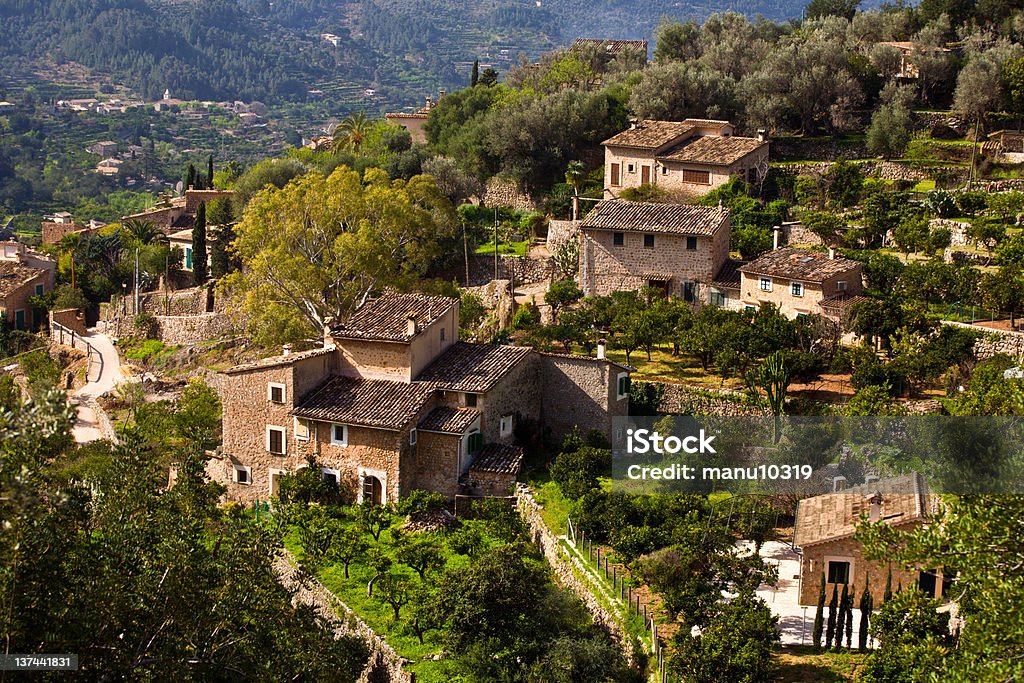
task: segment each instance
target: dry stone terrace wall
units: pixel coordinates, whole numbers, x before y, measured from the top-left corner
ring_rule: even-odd
[[[533,211],[537,210],[537,204],[535,200],[523,191],[513,182],[496,176],[487,181],[482,204],[489,207],[510,207],[516,210],[524,210]]]
[[[1017,358],[1024,356],[1024,333],[1010,330],[999,330],[952,321],[943,321],[943,324],[970,329],[984,333],[982,337],[975,342],[974,353],[980,359],[990,358],[996,355],[1004,354]]]
[[[769,411],[766,407],[752,404],[743,393],[728,391],[716,391],[679,384],[653,382],[666,388],[659,408],[659,412],[689,415],[754,416],[770,415]]]

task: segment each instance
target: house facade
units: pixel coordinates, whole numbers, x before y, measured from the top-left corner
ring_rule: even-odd
[[[418,144],[426,144],[427,139],[424,127],[429,117],[430,112],[445,95],[445,91],[440,89],[437,100],[427,96],[424,106],[415,112],[390,112],[385,114],[385,120],[389,123],[403,127],[410,132],[413,143]]]
[[[679,296],[696,303],[708,303],[710,295],[709,285],[728,259],[730,232],[730,214],[728,208],[659,203],[630,202],[619,200],[607,200],[599,203],[580,223],[580,255],[579,282],[585,296],[602,296],[617,291],[654,287],[671,296]]]
[[[861,595],[866,583],[879,605],[892,571],[891,589],[918,587],[932,597],[941,599],[948,581],[941,569],[925,568],[906,570],[896,563],[866,559],[861,545],[854,537],[856,526],[862,518],[871,521],[882,521],[902,530],[909,530],[929,522],[934,504],[934,496],[928,493],[920,475],[913,474],[900,477],[880,480],[828,494],[801,500],[797,505],[794,544],[801,552],[799,605],[810,606],[817,604],[822,574],[826,579],[826,596],[831,596],[834,587],[841,592],[845,584]]]
[[[230,200],[234,195],[234,190],[207,190],[187,189],[182,196],[164,200],[147,210],[142,212],[122,217],[122,222],[129,220],[136,220],[153,222],[167,235],[186,229],[191,229],[194,224],[199,205],[204,203],[208,205],[212,201],[217,199]]]
[[[836,256],[834,250],[827,252],[790,248],[781,248],[769,252],[748,263],[738,266],[739,280],[739,294],[731,307],[755,310],[763,303],[770,303],[776,306],[783,315],[792,318],[802,315],[817,314],[835,317],[861,298],[863,286],[863,266],[860,262]]]
[[[31,307],[29,300],[32,296],[40,296],[53,289],[56,263],[43,255],[28,249],[23,243],[9,241],[0,243],[0,314],[8,324],[16,329],[27,330],[36,330],[46,322],[43,310]]]
[[[762,132],[755,138],[735,136],[733,125],[726,121],[689,119],[682,121],[641,121],[602,143],[605,149],[604,198],[617,198],[623,190],[649,184],[683,196],[700,196],[738,176],[750,183],[758,182],[767,173],[769,145]]]
[[[514,483],[522,462],[522,451],[513,443],[518,429],[544,429],[558,437],[576,426],[610,432],[612,417],[627,414],[629,369],[605,359],[540,353],[523,347],[458,342],[459,301],[453,298],[391,293],[365,304],[345,324],[326,329],[323,348],[280,356],[226,370],[222,384],[224,438],[221,454],[209,462],[210,476],[227,485],[229,498],[242,501],[265,500],[277,493],[281,475],[306,467],[308,457],[314,455],[323,475],[354,494],[357,501],[388,503],[421,488],[452,497],[459,493],[501,494]]]

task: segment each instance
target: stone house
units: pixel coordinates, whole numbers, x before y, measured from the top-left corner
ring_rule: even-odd
[[[103,158],[110,158],[116,155],[118,148],[118,144],[114,141],[107,140],[94,143],[85,149],[91,153],[99,156]]]
[[[792,248],[781,248],[769,252],[748,263],[737,267],[740,276],[738,296],[730,307],[754,310],[764,303],[774,304],[782,314],[790,318],[813,313],[835,318],[859,299],[863,286],[863,266],[860,262],[836,256],[834,250],[824,252]]]
[[[230,498],[242,501],[264,500],[277,493],[280,475],[306,467],[308,456],[315,456],[324,476],[355,493],[356,499],[387,503],[418,489],[437,491],[451,498],[460,493],[501,493],[513,485],[522,463],[522,451],[514,445],[516,430],[545,430],[557,437],[576,427],[610,433],[612,418],[627,413],[629,369],[606,359],[542,353],[523,347],[458,342],[459,299],[443,297],[389,293],[360,307],[344,324],[325,329],[324,347],[302,353],[290,353],[227,369],[220,384],[223,406],[223,444],[220,455],[209,463],[211,477],[226,484]]]
[[[757,182],[767,172],[769,145],[762,132],[755,138],[735,136],[733,125],[726,121],[687,119],[683,121],[639,121],[626,130],[604,141],[605,159],[604,198],[609,199],[618,197],[622,190],[648,184],[685,196],[700,196],[727,182],[734,176],[741,176],[749,183]]]
[[[142,212],[122,217],[122,222],[129,220],[151,221],[157,225],[166,235],[183,230],[192,228],[198,208],[201,203],[207,204],[216,199],[231,199],[234,195],[234,190],[207,190],[187,189],[182,196],[164,200],[147,210]]]
[[[430,112],[445,95],[445,90],[441,89],[436,99],[427,96],[424,106],[415,112],[390,112],[385,114],[385,120],[389,123],[405,128],[409,131],[414,144],[426,144],[427,140],[424,128]]]
[[[900,79],[911,80],[919,79],[920,71],[916,62],[920,55],[931,53],[950,53],[951,49],[944,47],[928,47],[909,41],[884,41],[877,44],[895,49],[900,55],[900,64],[895,76]]]
[[[668,295],[679,296],[696,303],[707,303],[710,298],[710,282],[728,260],[730,236],[730,212],[726,208],[677,204],[633,202],[607,199],[597,204],[579,225],[581,245],[580,250],[579,282],[585,296],[598,296],[617,291],[654,287]]]
[[[854,537],[856,526],[863,517],[869,521],[883,521],[902,530],[910,530],[928,522],[934,513],[935,495],[929,493],[921,476],[916,474],[874,481],[827,494],[801,500],[797,506],[793,545],[801,550],[799,604],[809,606],[817,605],[821,575],[825,574],[827,600],[835,586],[841,592],[844,585],[849,585],[859,596],[867,582],[878,605],[883,596],[890,569],[892,573],[892,590],[917,586],[932,597],[941,598],[949,580],[940,569],[922,568],[911,571],[883,561],[864,559],[862,546]]]
[[[54,261],[26,247],[23,243],[10,241],[0,243],[0,317],[16,329],[37,329],[45,323],[45,317],[41,309],[33,308],[29,303],[30,297],[42,295],[53,289],[56,265]]]

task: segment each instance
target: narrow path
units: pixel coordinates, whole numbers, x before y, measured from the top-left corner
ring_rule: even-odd
[[[86,443],[113,436],[108,420],[97,402],[98,398],[114,388],[122,379],[121,365],[118,352],[111,339],[104,334],[93,331],[83,339],[88,341],[93,350],[90,356],[89,372],[87,378],[87,383],[73,394],[72,400],[77,406],[77,422],[71,431],[77,443]]]

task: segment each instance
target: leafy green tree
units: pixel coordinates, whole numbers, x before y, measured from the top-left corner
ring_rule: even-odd
[[[497,71],[490,67],[486,67],[480,75],[478,83],[485,86],[490,87],[495,86],[498,82],[499,75]]]
[[[352,562],[365,553],[369,546],[359,527],[349,526],[333,536],[328,553],[332,560],[339,562],[343,565],[345,578],[349,579],[349,569]]]
[[[578,301],[582,298],[583,294],[579,287],[574,280],[566,280],[553,282],[544,296],[544,301],[551,307],[554,320],[558,321],[560,311]]]
[[[858,6],[860,5],[860,0],[811,0],[808,4],[805,9],[804,15],[808,18],[814,19],[831,16],[843,17],[848,20],[853,18]]]
[[[1012,265],[1000,266],[996,271],[985,274],[981,281],[982,300],[985,305],[996,310],[1009,312],[1011,328],[1016,326],[1016,313],[1024,303],[1024,274],[1020,266]]]
[[[590,638],[577,638],[565,636],[557,639],[546,646],[543,656],[534,663],[525,679],[526,683],[575,683],[579,681],[625,681],[630,679],[632,674],[619,648],[611,642]]]
[[[422,581],[427,573],[441,568],[444,564],[444,558],[437,543],[431,538],[418,539],[402,544],[396,552],[396,558],[415,572]]]
[[[605,449],[594,448],[589,446],[584,446],[576,450],[566,451],[559,454],[551,468],[551,478],[558,483],[564,495],[571,499],[578,499],[588,491],[599,486],[599,477],[605,477],[610,475],[611,465],[611,452]]]
[[[846,614],[848,608],[849,596],[848,584],[844,584],[843,590],[840,597],[838,613],[836,623],[835,645],[836,649],[841,648],[844,637],[847,619]]]
[[[401,609],[410,602],[410,582],[405,578],[389,572],[380,577],[375,584],[376,590],[375,595],[392,607],[394,621],[398,623]]]
[[[380,537],[384,530],[390,528],[393,520],[389,512],[382,506],[374,504],[370,501],[366,501],[356,507],[356,520],[365,533],[369,533],[373,538],[375,542],[379,542]]]
[[[192,262],[193,280],[197,286],[202,286],[208,278],[208,262],[206,216],[206,208],[205,203],[201,202],[198,207],[192,232],[193,264]]]
[[[661,21],[655,33],[655,40],[654,59],[659,62],[672,61],[687,61],[700,57],[701,49],[699,41],[702,27],[692,19],[685,22],[673,21],[665,17]]]

